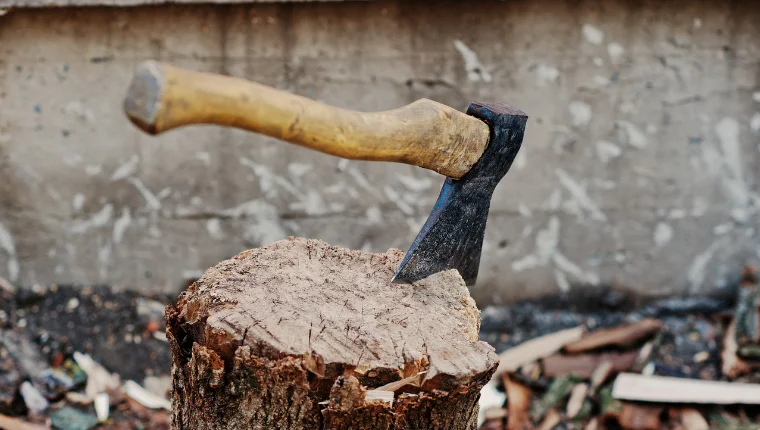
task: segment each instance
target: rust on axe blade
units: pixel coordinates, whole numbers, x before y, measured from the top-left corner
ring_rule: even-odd
[[[467,113],[487,123],[490,129],[490,140],[481,158],[468,173],[458,180],[447,178],[429,217],[409,249],[391,281],[395,283],[410,283],[448,269],[457,269],[468,287],[474,285],[477,279],[486,224],[493,192],[512,164],[521,147],[528,116],[520,110],[504,104],[484,104],[475,102],[470,104]]]

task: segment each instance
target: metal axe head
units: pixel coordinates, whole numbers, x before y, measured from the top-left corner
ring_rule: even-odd
[[[494,190],[510,168],[521,146],[528,116],[520,110],[503,104],[483,104],[475,102],[469,106],[467,113],[485,122],[490,127],[490,139],[485,151],[471,170],[458,180],[447,178],[429,217],[407,252],[391,282],[398,283],[410,283],[444,270],[457,269],[468,286],[474,285],[477,279],[486,223]]]

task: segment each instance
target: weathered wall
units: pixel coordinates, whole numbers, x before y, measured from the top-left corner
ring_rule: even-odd
[[[480,304],[582,287],[586,284],[612,284],[649,294],[701,293],[721,288],[744,264],[758,261],[758,185],[760,114],[760,8],[751,1],[694,2],[542,1],[444,2],[396,1],[218,6],[165,6],[118,9],[13,10],[0,18],[0,276],[19,282],[107,282],[140,289],[177,290],[184,279],[244,249],[292,235],[321,238],[335,244],[373,250],[408,247],[437,197],[442,177],[407,165],[346,161],[248,133],[212,126],[189,127],[153,139],[140,133],[122,116],[121,100],[136,63],[157,58],[191,68],[242,76],[342,107],[360,110],[389,110],[425,96],[464,110],[470,101],[507,101],[531,115],[521,156],[494,195],[479,282],[472,292]]]

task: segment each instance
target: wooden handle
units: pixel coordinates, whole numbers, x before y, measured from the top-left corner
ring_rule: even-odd
[[[223,75],[186,70],[165,64],[149,61],[138,66],[124,101],[124,111],[132,122],[146,132],[154,135],[177,127],[194,124],[214,124],[234,127],[262,134],[337,156],[350,159],[399,162],[423,167],[455,179],[461,178],[481,156],[489,140],[489,127],[483,121],[431,100],[422,99],[400,108],[379,112],[357,112],[326,105],[306,98],[243,79]]]

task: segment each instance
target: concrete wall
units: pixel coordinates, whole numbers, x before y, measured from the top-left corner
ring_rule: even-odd
[[[176,291],[185,279],[242,250],[292,235],[321,238],[334,244],[375,251],[408,247],[436,199],[443,178],[427,170],[397,164],[345,161],[246,132],[211,126],[195,126],[152,138],[134,129],[121,112],[121,101],[134,66],[145,59],[158,59],[191,68],[245,77],[345,108],[368,111],[395,108],[425,96],[464,111],[470,101],[507,101],[530,114],[523,152],[494,195],[479,282],[472,290],[480,305],[606,283],[646,294],[701,293],[723,289],[745,263],[758,262],[758,168],[760,164],[760,8],[751,1],[689,2],[543,1],[398,1],[212,6],[195,5],[119,8],[12,10],[0,18],[0,276],[23,284],[61,282],[110,283],[143,290]]]

